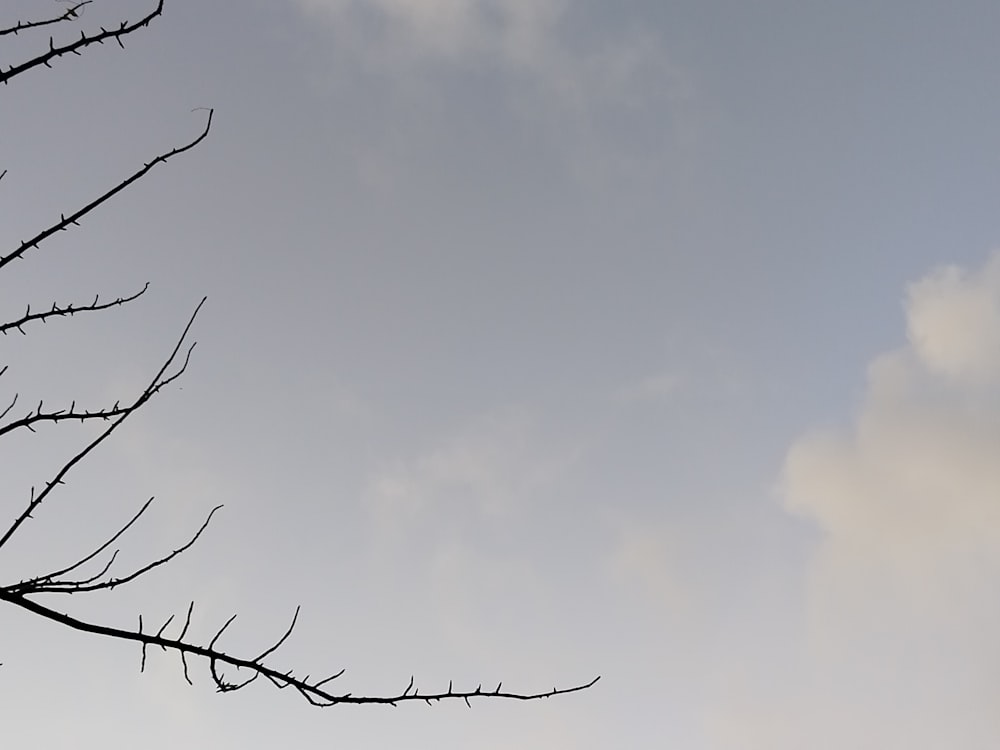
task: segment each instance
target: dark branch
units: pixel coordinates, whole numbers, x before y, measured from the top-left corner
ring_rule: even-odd
[[[134,294],[126,297],[119,297],[111,301],[101,303],[97,295],[91,304],[78,305],[70,304],[63,306],[53,303],[50,309],[42,312],[32,313],[29,305],[21,318],[0,325],[0,333],[6,335],[9,331],[16,330],[24,335],[23,326],[31,322],[45,322],[51,318],[66,316],[72,316],[78,313],[99,311],[127,304],[142,296],[149,288],[148,281],[141,290]]]
[[[50,36],[48,50],[17,65],[13,65],[5,71],[0,70],[0,83],[7,83],[14,77],[39,66],[51,67],[52,61],[67,54],[80,55],[82,50],[95,44],[102,44],[111,39],[124,49],[123,38],[145,26],[162,13],[164,0],[159,0],[155,8],[142,18],[134,23],[122,21],[118,28],[109,30],[102,27],[100,32],[89,35],[83,32],[76,41],[58,46]],[[36,26],[59,22],[63,17],[51,21],[35,24]]]
[[[22,582],[12,589],[23,594],[28,591],[37,584],[47,582],[61,577],[89,562],[105,550],[125,533],[146,511],[154,499],[150,498],[142,506],[139,511],[108,540],[88,555],[67,567],[39,577]],[[96,577],[103,575],[113,562],[114,554],[107,566]]]
[[[210,109],[205,127],[200,135],[186,144],[159,155],[140,169],[92,201],[68,216],[61,215],[60,220],[42,231],[29,240],[23,242],[13,251],[7,255],[0,257],[0,269],[14,260],[23,256],[27,250],[34,248],[57,232],[65,230],[71,225],[77,225],[80,219],[143,177],[157,165],[164,163],[173,157],[194,148],[207,136],[211,127],[214,110]]]
[[[82,2],[78,2],[70,7],[60,16],[38,21],[29,21],[25,22],[19,21],[12,26],[0,29],[0,36],[12,34],[18,34],[19,32],[48,25],[55,24],[69,20],[75,20],[79,15],[78,11],[85,6],[91,3],[94,0],[83,0]]]
[[[298,607],[280,638],[251,659],[232,655],[217,645],[237,617],[233,614],[205,645],[188,637],[195,603],[191,601],[182,626],[173,625],[176,638],[166,634],[176,619],[172,614],[153,632],[146,632],[141,614],[135,631],[82,620],[41,604],[35,597],[45,594],[70,594],[109,590],[138,579],[177,558],[198,542],[221,505],[212,509],[197,530],[179,547],[123,574],[110,574],[120,552],[115,546],[146,513],[152,502],[152,498],[102,543],[72,563],[48,573],[0,587],[0,600],[75,630],[141,645],[140,671],[144,670],[149,646],[179,654],[185,680],[190,684],[188,657],[206,660],[211,678],[219,692],[233,692],[248,686],[262,676],[278,689],[291,688],[312,705],[366,704],[395,705],[412,701],[432,702],[486,698],[529,701],[577,692],[592,687],[601,677],[584,684],[528,694],[505,690],[499,682],[494,690],[454,690],[450,681],[447,690],[420,694],[412,676],[402,693],[373,696],[334,692],[328,686],[344,674],[344,669],[320,679],[296,676],[292,670],[280,671],[266,663],[292,636],[300,614]],[[35,425],[73,420],[105,422],[99,433],[68,459],[37,492],[33,486],[27,506],[0,537],[1,549],[72,471],[154,396],[186,372],[194,344],[186,344],[192,326],[205,300],[201,299],[162,366],[133,401],[92,411],[78,410],[74,401],[67,409],[45,410],[41,402],[22,418],[0,425],[0,436],[23,427],[34,432]],[[0,269],[38,247],[56,233],[79,224],[81,219],[147,175],[153,168],[199,145],[212,128],[213,110],[209,110],[203,132],[186,144],[161,153],[141,168],[73,213],[60,215],[59,219],[0,258]],[[164,0],[157,0],[155,7],[135,23],[122,21],[118,27],[89,33],[83,30],[75,41],[57,44],[51,36],[46,50],[22,62],[0,70],[0,83],[8,83],[12,78],[70,54],[79,55],[88,48],[111,40],[124,48],[124,38],[142,28],[162,14]],[[124,305],[144,294],[148,285],[134,295],[102,303],[98,297],[86,305],[52,305],[50,310],[32,313],[30,305],[21,317],[0,325],[0,333],[6,334],[35,322]],[[21,21],[0,30],[0,37],[74,21],[92,0],[77,0],[60,15],[41,20]],[[17,393],[0,414],[0,423],[7,418],[18,401]],[[92,565],[96,572],[83,571]],[[7,173],[0,170],[0,181]]]
[[[102,443],[132,414],[146,403],[161,390],[182,375],[185,371],[194,345],[188,348],[183,360],[175,372],[169,375],[165,374],[178,357],[198,313],[205,301],[203,298],[189,320],[171,353],[145,389],[134,401],[125,408],[123,413],[119,416],[93,440],[86,445],[61,467],[51,480],[47,482],[42,490],[36,494],[33,487],[29,502],[24,511],[19,515],[0,539],[0,549],[59,484],[62,484],[68,473]]]
[[[126,414],[131,406],[122,406],[118,403],[108,408],[91,411],[78,411],[74,401],[68,409],[47,412],[42,411],[43,405],[41,401],[34,411],[29,412],[25,417],[0,426],[0,436],[20,428],[26,428],[34,433],[34,424],[45,422],[53,423],[70,420],[78,420],[82,422],[91,420],[106,421]],[[4,418],[16,402],[18,396],[16,393],[14,398],[9,406],[0,415],[0,419]]]
[[[295,621],[276,644],[255,659],[245,659],[228,654],[216,648],[215,644],[236,617],[230,618],[216,634],[207,647],[182,640],[189,626],[193,602],[189,610],[184,629],[178,639],[166,638],[162,634],[170,620],[155,634],[143,632],[141,621],[137,630],[127,630],[87,622],[44,606],[23,594],[14,592],[7,588],[0,588],[0,599],[40,616],[80,631],[116,639],[137,642],[143,647],[143,666],[145,659],[145,648],[152,646],[181,654],[182,659],[188,655],[206,659],[217,690],[221,692],[231,692],[244,688],[262,675],[278,688],[292,688],[313,705],[326,706],[345,704],[365,704],[396,705],[406,702],[421,701],[429,704],[445,700],[462,700],[468,704],[470,699],[485,698],[520,700],[535,700],[582,691],[591,687],[599,680],[599,676],[586,683],[567,688],[554,688],[541,692],[521,693],[502,690],[502,683],[494,690],[483,690],[481,685],[474,690],[454,690],[450,683],[447,690],[422,694],[413,688],[413,677],[404,691],[394,695],[373,696],[330,692],[324,686],[343,674],[343,670],[334,675],[318,680],[295,677],[292,671],[280,671],[264,664],[260,659],[270,654],[289,637]],[[230,683],[220,671],[220,665],[226,665],[250,674],[243,682]],[[185,675],[187,665],[184,660]]]
[[[147,510],[152,500],[151,498],[115,535],[91,553],[66,568],[21,583],[9,588],[13,592],[23,594],[50,593],[65,593],[69,594],[116,588],[121,585],[132,581],[169,562],[194,545],[206,529],[215,513],[224,506],[219,505],[212,509],[201,526],[186,543],[167,554],[126,575],[117,578],[111,577],[101,580],[109,570],[119,550],[114,552],[107,564],[96,574],[83,580],[67,580],[62,577],[92,560],[104,551],[127,531]]]
[[[49,422],[53,423],[69,420],[78,420],[82,422],[92,420],[107,421],[116,417],[126,414],[130,407],[124,407],[117,403],[111,407],[92,411],[77,411],[74,401],[68,409],[46,412],[42,410],[44,403],[40,402],[37,408],[29,413],[24,417],[4,425],[0,426],[0,436],[20,428],[26,428],[34,433],[34,425],[43,422]],[[14,398],[9,406],[0,415],[1,420],[16,403],[18,395],[16,393]]]

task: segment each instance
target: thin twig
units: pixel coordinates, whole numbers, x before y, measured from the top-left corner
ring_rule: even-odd
[[[91,3],[94,0],[84,0],[69,7],[64,13],[59,16],[37,21],[18,21],[12,26],[0,29],[0,37],[11,34],[15,35],[23,31],[48,25],[55,24],[69,20],[75,20],[79,15],[78,11],[85,6]]]

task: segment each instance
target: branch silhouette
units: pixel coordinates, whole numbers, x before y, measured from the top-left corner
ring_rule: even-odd
[[[91,4],[92,0],[84,0],[71,6],[59,16],[41,20],[27,21],[26,22],[18,21],[12,26],[0,28],[0,37],[11,34],[15,35],[23,31],[49,25],[60,23],[65,21],[74,20],[79,17],[79,11],[85,6]]]
[[[193,149],[206,138],[211,128],[214,110],[209,109],[206,123],[201,134],[187,143],[157,156],[138,170],[90,202],[68,215],[60,214],[60,220],[47,227],[28,240],[21,242],[19,246],[8,254],[0,257],[0,269],[17,259],[21,258],[29,249],[36,248],[43,242],[57,232],[64,231],[71,226],[79,226],[79,220],[145,176],[158,165],[163,164],[172,158]]]
[[[378,704],[395,706],[405,702],[423,701],[428,704],[445,700],[462,700],[469,706],[472,699],[493,698],[527,701],[569,694],[590,688],[600,680],[599,676],[584,684],[531,693],[502,690],[502,682],[493,690],[483,690],[481,683],[473,690],[455,690],[450,682],[447,689],[421,693],[414,685],[413,676],[403,691],[388,695],[359,695],[331,692],[326,686],[344,674],[345,669],[320,679],[312,679],[310,675],[299,678],[292,670],[282,671],[269,666],[263,660],[277,650],[293,632],[299,613],[297,608],[288,629],[275,643],[256,657],[242,658],[221,651],[216,645],[220,638],[237,617],[233,614],[217,632],[206,647],[184,640],[190,625],[194,602],[189,605],[183,626],[177,639],[162,635],[173,620],[173,615],[154,633],[144,631],[141,615],[137,630],[128,630],[87,622],[39,604],[26,593],[11,592],[6,588],[0,588],[0,599],[50,620],[79,631],[142,644],[141,671],[145,667],[146,649],[151,646],[179,653],[185,679],[191,684],[187,656],[199,657],[208,661],[210,673],[218,692],[232,692],[245,688],[262,676],[279,689],[291,688],[311,704],[323,707],[345,704]],[[226,666],[242,670],[250,676],[233,683],[222,670]]]
[[[317,707],[350,704],[398,705],[407,702],[471,701],[477,699],[537,700],[587,690],[600,679],[541,691],[514,691],[498,683],[495,689],[455,689],[450,681],[446,690],[419,691],[412,676],[403,690],[380,695],[362,695],[334,690],[333,685],[345,670],[320,678],[272,666],[270,661],[293,634],[301,609],[297,607],[284,634],[256,656],[236,655],[223,650],[219,643],[236,618],[233,614],[207,642],[191,637],[194,600],[189,603],[182,625],[172,615],[154,631],[144,624],[141,614],[134,630],[85,620],[41,602],[47,597],[109,591],[134,582],[179,558],[201,539],[222,506],[213,507],[185,542],[143,564],[121,570],[115,568],[119,553],[117,546],[142,520],[155,499],[149,497],[130,518],[80,558],[0,587],[0,601],[74,630],[140,645],[140,671],[144,671],[148,648],[156,647],[179,656],[185,681],[191,683],[188,659],[202,660],[218,692],[236,692],[262,678],[276,688],[289,689]],[[71,473],[114,435],[122,425],[186,372],[196,343],[190,341],[192,328],[206,300],[202,297],[158,369],[137,394],[109,405],[83,410],[72,400],[67,408],[46,408],[42,399],[17,418],[8,419],[19,403],[20,394],[15,392],[0,413],[0,437],[24,430],[33,432],[42,425],[58,426],[75,422],[91,424],[96,431],[38,485],[30,488],[25,505],[0,535],[0,550],[20,534],[65,482]],[[56,220],[0,257],[0,273],[15,261],[29,257],[56,233],[79,227],[82,219],[149,175],[157,167],[200,145],[212,130],[214,110],[208,108],[206,122],[199,134],[180,145],[162,152],[93,199]],[[111,41],[124,48],[124,40],[163,14],[164,0],[160,0],[136,22],[122,21],[117,27],[81,32],[77,40],[57,43],[50,36],[46,49],[0,72],[0,82],[5,83],[35,68],[51,68],[53,62],[67,55],[79,55],[91,47]],[[27,304],[22,314],[0,323],[0,334],[17,332],[26,336],[48,321],[119,310],[140,299],[149,289],[148,283],[135,293],[112,298],[95,296],[90,304],[55,304],[35,311]],[[0,37],[33,34],[46,27],[59,29],[80,19],[81,11],[93,1],[85,0],[70,5],[63,13],[39,20],[18,21],[0,29]],[[10,363],[0,365],[0,377],[9,372]],[[7,178],[7,171],[0,168],[0,180]]]
[[[45,322],[50,319],[60,317],[71,317],[79,313],[102,311],[127,304],[139,298],[149,289],[148,281],[141,290],[129,296],[116,298],[110,301],[101,303],[98,295],[94,297],[94,301],[89,304],[76,305],[70,304],[63,306],[53,303],[50,309],[40,312],[32,313],[29,305],[22,317],[5,323],[0,323],[0,333],[5,335],[16,329],[20,334],[25,334],[23,326],[33,322]]]
[[[160,0],[153,10],[136,22],[122,21],[117,29],[110,30],[100,27],[100,31],[88,35],[84,31],[76,41],[60,45],[55,44],[54,39],[50,36],[47,50],[18,64],[11,65],[6,71],[0,69],[0,83],[6,84],[15,77],[39,66],[51,67],[51,62],[67,54],[80,55],[83,50],[96,44],[103,44],[107,41],[114,41],[124,50],[124,39],[129,35],[148,25],[151,21],[162,14],[164,0]],[[47,20],[31,22],[20,22],[4,30],[2,34],[17,34],[18,32],[75,19],[79,17],[79,9],[89,3],[77,3],[59,17]]]

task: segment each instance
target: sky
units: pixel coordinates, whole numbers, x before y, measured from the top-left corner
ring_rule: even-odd
[[[753,750],[992,750],[1000,745],[1000,113],[1000,7],[996,3],[593,0],[252,0],[231,4],[168,0],[162,17],[127,40],[13,79],[0,93],[0,243],[7,249],[204,128],[207,107],[215,110],[210,136],[0,275],[0,314],[151,289],[127,309],[54,322],[2,340],[1,402],[106,404],[142,390],[204,295],[191,367],[86,462],[0,553],[5,585],[77,559],[154,495],[153,508],[122,546],[121,569],[177,547],[217,503],[225,506],[197,546],[170,565],[107,595],[50,600],[49,605],[114,626],[163,621],[195,600],[194,636],[205,641],[236,611],[224,648],[254,655],[281,634],[298,604],[300,624],[273,664],[315,674],[347,669],[337,687],[356,693],[400,692],[412,674],[421,689],[497,684],[526,692],[602,679],[586,692],[535,702],[316,708],[263,684],[220,696],[200,663],[187,686],[177,656],[151,652],[141,675],[139,648],[72,632],[9,607],[0,609],[0,687],[5,737],[17,747],[270,747],[322,742],[335,747]],[[71,426],[3,437],[2,509],[11,519],[89,431]],[[152,1],[95,0],[75,25],[87,31],[146,13]],[[0,12],[0,25],[62,9],[58,2],[10,0]],[[3,39],[4,67],[46,45],[48,32]]]

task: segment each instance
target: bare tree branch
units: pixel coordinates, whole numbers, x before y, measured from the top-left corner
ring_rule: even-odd
[[[103,552],[122,536],[146,512],[154,498],[150,498],[141,507],[139,511],[108,540],[89,554],[66,567],[47,574],[23,581],[8,588],[15,593],[25,593],[39,590],[38,587],[60,578],[89,562]],[[84,581],[95,580],[105,574],[116,557],[118,550],[116,550],[107,564],[99,573]]]
[[[113,406],[99,409],[78,411],[74,400],[69,408],[47,412],[43,411],[43,402],[39,402],[38,406],[22,418],[0,426],[0,436],[20,428],[27,428],[34,433],[34,425],[43,422],[81,421],[98,420],[105,421],[123,415],[127,409],[116,402]],[[135,300],[148,290],[148,282],[141,290],[127,297],[120,297],[105,303],[100,303],[97,296],[92,304],[76,306],[72,305],[60,306],[54,304],[50,310],[40,313],[31,313],[30,307],[20,319],[0,325],[0,332],[6,335],[9,330],[17,329],[23,334],[22,326],[29,322],[40,320],[44,322],[52,317],[72,316],[78,313],[99,311],[121,306]],[[17,402],[19,394],[15,394],[11,402],[0,414],[0,420],[5,418]]]
[[[175,372],[167,376],[166,373],[178,356],[194,321],[205,300],[204,297],[194,311],[170,355],[142,393],[102,432],[67,461],[38,494],[32,487],[30,500],[25,510],[19,515],[0,539],[1,549],[17,530],[45,500],[55,487],[62,483],[67,474],[111,435],[132,414],[140,408],[162,389],[181,376],[186,369],[194,344],[189,347],[182,362]]]
[[[110,539],[92,552],[66,568],[19,583],[9,589],[16,593],[66,593],[70,594],[114,588],[134,580],[167,563],[194,545],[208,526],[215,513],[224,506],[220,505],[212,509],[201,526],[188,541],[168,554],[149,563],[124,576],[100,580],[106,575],[119,551],[116,550],[107,564],[96,574],[83,580],[66,580],[61,577],[82,566],[99,555],[118,539],[143,515],[150,505],[151,499],[143,505],[139,512]]]
[[[8,83],[12,78],[38,66],[51,67],[52,61],[67,54],[80,55],[82,50],[95,44],[102,44],[109,40],[115,41],[120,47],[124,48],[123,38],[147,25],[162,13],[164,0],[159,0],[155,8],[139,20],[133,23],[122,21],[117,29],[108,30],[101,26],[101,32],[88,35],[83,31],[77,41],[57,46],[50,36],[48,50],[19,64],[13,65],[5,71],[0,70],[0,83]],[[24,25],[19,30],[55,23],[65,19],[61,17],[50,21]],[[79,4],[73,11],[75,17]],[[17,33],[12,26],[10,33]]]
[[[80,631],[126,641],[133,641],[142,644],[143,667],[145,663],[145,648],[155,645],[164,650],[206,659],[218,692],[233,692],[243,688],[262,676],[279,688],[291,688],[313,705],[325,707],[344,704],[378,704],[395,706],[405,702],[423,701],[428,704],[445,700],[462,700],[468,705],[472,699],[487,698],[528,701],[569,694],[590,688],[599,680],[599,676],[586,683],[536,692],[516,692],[503,690],[500,682],[494,690],[483,690],[481,684],[474,690],[454,690],[450,682],[447,690],[421,693],[414,686],[413,677],[402,692],[390,695],[359,695],[331,692],[324,686],[343,674],[344,670],[320,680],[295,676],[293,671],[281,671],[266,665],[261,659],[271,654],[292,634],[298,613],[298,608],[291,625],[275,644],[256,658],[246,659],[223,652],[216,647],[219,638],[235,619],[235,614],[221,627],[207,647],[182,640],[190,623],[192,604],[182,633],[177,639],[162,636],[172,617],[154,634],[143,631],[141,620],[138,630],[128,630],[87,622],[44,606],[22,593],[11,592],[8,588],[0,588],[0,599],[50,620]],[[229,682],[219,666],[226,665],[251,675],[240,682]],[[184,660],[185,675],[187,665]]]
[[[111,407],[92,411],[77,411],[73,401],[69,409],[46,412],[42,411],[44,403],[40,402],[35,409],[22,418],[0,426],[0,436],[20,428],[25,428],[33,432],[35,424],[43,422],[53,423],[70,420],[78,420],[82,422],[90,420],[106,421],[125,414],[129,407],[123,407],[117,403]],[[14,398],[9,406],[0,415],[0,419],[6,416],[17,400],[19,394],[15,394]]]
[[[458,700],[468,704],[475,698],[534,700],[577,692],[592,687],[600,677],[571,687],[532,692],[503,691],[501,682],[493,690],[454,690],[450,681],[447,690],[419,693],[412,677],[403,691],[384,695],[359,695],[331,690],[330,684],[344,674],[344,670],[319,679],[276,668],[268,663],[293,634],[301,610],[297,607],[288,627],[278,639],[252,659],[227,653],[218,644],[236,618],[235,614],[223,623],[207,643],[189,637],[195,603],[192,599],[176,636],[166,635],[176,619],[171,614],[155,632],[146,630],[141,614],[135,630],[86,621],[38,602],[46,594],[79,594],[112,589],[137,580],[176,559],[200,540],[221,505],[210,510],[199,527],[179,546],[143,564],[112,573],[120,551],[117,545],[145,515],[154,498],[150,498],[124,523],[89,552],[62,566],[0,587],[0,601],[78,631],[141,645],[140,671],[144,670],[149,646],[179,655],[185,680],[191,685],[188,657],[203,660],[218,692],[236,692],[262,677],[279,689],[289,688],[313,705],[369,704],[396,705],[404,702]],[[0,538],[1,549],[65,480],[77,465],[89,457],[130,417],[162,390],[186,372],[195,343],[187,344],[191,329],[206,299],[200,300],[173,347],[144,389],[130,400],[91,410],[78,410],[75,400],[65,409],[45,409],[43,401],[20,418],[4,423],[19,401],[17,392],[0,414],[0,437],[23,428],[33,432],[40,423],[56,425],[69,421],[107,423],[54,472],[38,491],[32,486],[26,507],[15,517]],[[25,256],[56,233],[78,225],[81,219],[147,175],[153,168],[199,145],[211,130],[214,111],[210,109],[202,132],[190,141],[158,155],[136,171],[70,214],[63,214],[51,224],[0,258],[0,269]],[[78,55],[91,46],[112,41],[124,48],[124,39],[162,14],[164,0],[158,0],[154,8],[133,24],[123,20],[118,27],[89,33],[83,30],[76,41],[58,44],[50,36],[47,50],[0,72],[2,83],[39,66],[51,67],[54,60],[69,54]],[[34,313],[29,306],[19,318],[0,324],[0,333],[21,332],[30,324],[122,307],[146,293],[148,284],[138,292],[103,302],[96,296],[91,304],[53,304],[49,309]],[[0,36],[16,35],[76,20],[91,0],[82,0],[69,5],[62,14],[41,20],[20,21],[0,29]],[[9,369],[5,363],[0,369],[0,377]]]
[[[32,238],[23,242],[14,250],[4,256],[0,256],[0,269],[14,260],[22,257],[28,249],[37,248],[39,244],[57,232],[65,230],[71,225],[78,225],[80,219],[146,175],[156,166],[166,162],[173,157],[192,149],[204,140],[210,131],[214,111],[210,108],[206,124],[200,135],[186,144],[159,155],[149,162],[140,169],[83,207],[68,215],[61,215],[60,220],[40,232]]]
[[[63,306],[53,303],[51,308],[42,312],[32,313],[29,305],[21,318],[5,323],[0,324],[0,333],[5,335],[12,330],[16,330],[24,335],[23,326],[29,323],[38,321],[45,322],[51,318],[66,316],[71,317],[78,313],[106,310],[115,307],[124,305],[137,299],[145,293],[149,287],[148,281],[141,290],[127,297],[119,297],[107,302],[101,303],[97,295],[91,304],[78,305],[70,304]]]
[[[17,22],[12,26],[4,28],[0,28],[0,36],[14,34],[31,29],[75,19],[79,16],[78,11],[85,6],[90,4],[93,0],[83,0],[82,2],[78,2],[68,8],[64,13],[59,16],[37,21]]]

